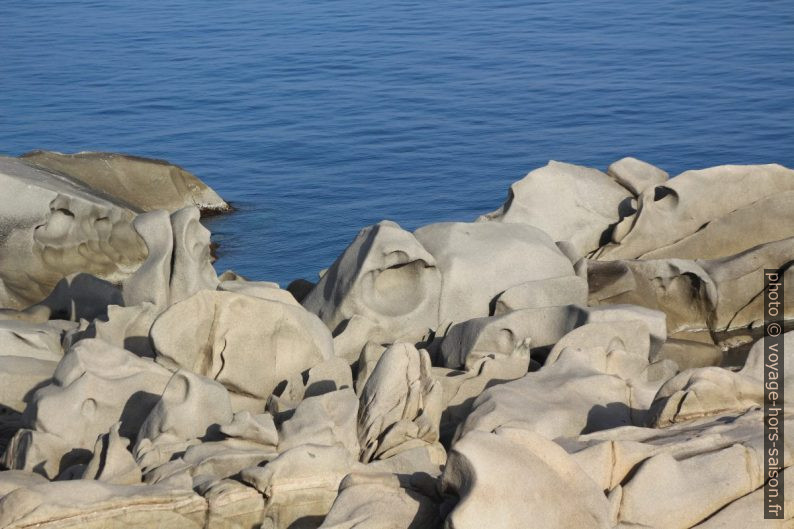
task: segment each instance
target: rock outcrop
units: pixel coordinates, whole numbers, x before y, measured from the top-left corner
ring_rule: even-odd
[[[775,481],[794,487],[791,438],[781,437],[773,474],[764,448],[765,388],[779,392],[781,406],[767,411],[767,419],[792,431],[794,320],[794,224],[791,220],[794,172],[779,166],[723,166],[669,177],[663,170],[631,157],[614,162],[606,172],[553,161],[514,184],[503,208],[474,222],[444,222],[407,231],[389,220],[364,228],[316,283],[297,280],[284,290],[274,283],[245,279],[230,271],[218,276],[211,263],[209,233],[200,223],[199,207],[214,197],[177,166],[117,155],[36,153],[20,159],[0,158],[0,181],[20,197],[0,211],[0,528],[167,527],[198,529],[435,529],[496,528],[713,529],[792,526],[794,503],[786,502],[782,519],[764,521],[764,487]],[[770,356],[764,343],[764,270],[774,270],[781,281],[778,353],[787,361],[766,381]]]
[[[213,190],[191,173],[166,161],[114,153],[98,152],[83,152],[71,154],[37,150],[25,154],[20,157],[24,162],[51,171],[67,175],[95,189],[117,198],[142,211],[152,211],[161,209],[173,212],[188,206],[193,206],[206,213],[229,211],[230,206]]]

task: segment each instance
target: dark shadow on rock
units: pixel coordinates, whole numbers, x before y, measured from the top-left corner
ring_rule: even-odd
[[[141,357],[148,358],[154,358],[156,355],[154,351],[154,347],[150,337],[148,336],[134,336],[125,338],[124,343],[124,349],[125,349]]]
[[[607,406],[597,405],[593,406],[588,413],[587,422],[580,434],[584,434],[625,426],[634,425],[636,420],[645,416],[646,411],[632,408],[621,402],[613,402],[606,405]]]
[[[0,454],[4,453],[10,441],[18,430],[25,427],[25,422],[22,413],[0,405]],[[5,468],[0,465],[0,469]]]
[[[288,529],[307,529],[319,527],[323,522],[325,516],[309,515],[297,519],[291,523],[288,527]]]
[[[468,398],[459,404],[447,407],[442,413],[440,424],[439,440],[447,451],[451,448],[451,443],[457,429],[466,419],[471,412],[474,402],[479,395],[476,395]],[[480,395],[486,390],[494,386],[514,381],[514,379],[495,379],[486,383]],[[446,376],[452,376],[463,372],[452,372]]]
[[[79,465],[85,465],[92,459],[92,452],[89,450],[81,448],[75,448],[63,455],[59,463],[59,476],[72,466]]]
[[[158,395],[143,391],[139,391],[130,396],[125,404],[120,417],[121,424],[120,431],[120,435],[129,439],[135,439],[143,422],[160,399],[160,395]]]

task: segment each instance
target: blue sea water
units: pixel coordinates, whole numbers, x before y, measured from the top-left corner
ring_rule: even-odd
[[[502,203],[510,183],[551,158],[603,168],[627,154],[642,158],[673,173],[724,163],[794,163],[794,2],[718,0],[477,2],[469,1],[291,1],[241,0],[230,2],[199,0],[72,1],[2,0],[0,4],[0,152],[15,155],[37,148],[71,152],[83,150],[118,151],[170,160],[194,172],[238,208],[237,213],[207,221],[221,247],[217,268],[231,268],[253,278],[287,282],[296,277],[316,278],[316,271],[329,265],[361,227],[387,217],[410,229],[435,221],[470,220]]]

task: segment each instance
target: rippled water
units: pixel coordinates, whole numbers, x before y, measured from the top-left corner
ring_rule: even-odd
[[[409,228],[441,220],[469,220],[500,205],[510,182],[552,158],[603,168],[625,154],[643,158],[671,172],[719,164],[777,162],[794,167],[794,5],[793,1],[678,0],[639,2],[582,0],[565,2],[371,1],[65,1],[1,0],[0,5],[0,152],[16,155],[32,149],[118,151],[168,159],[193,171],[239,208],[236,214],[208,221],[221,247],[218,269],[231,268],[255,278],[286,282],[297,277],[315,278],[316,271],[329,265],[361,227],[387,217]]]

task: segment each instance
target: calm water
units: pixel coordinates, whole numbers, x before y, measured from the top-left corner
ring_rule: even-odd
[[[0,0],[0,152],[16,155],[38,147],[61,151],[110,150],[168,159],[193,171],[239,208],[238,213],[208,223],[221,247],[218,269],[232,268],[250,277],[286,282],[297,277],[315,278],[316,271],[329,265],[361,227],[387,217],[409,228],[441,220],[469,220],[500,205],[510,182],[552,158],[604,168],[626,154],[649,160],[674,174],[685,169],[727,163],[779,162],[794,167],[794,2],[716,0],[532,2],[234,1],[68,1]]]

